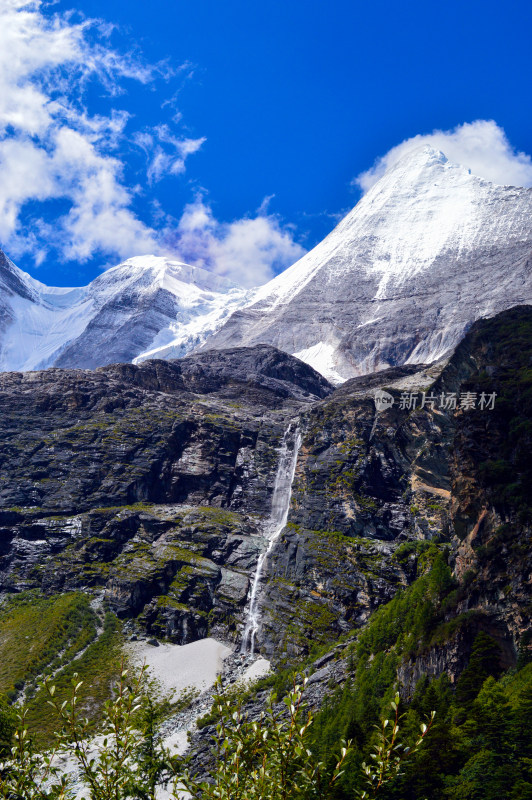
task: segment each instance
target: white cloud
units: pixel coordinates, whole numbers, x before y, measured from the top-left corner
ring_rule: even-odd
[[[54,247],[64,258],[84,260],[99,252],[123,258],[140,253],[161,250],[156,233],[132,211],[133,192],[124,186],[124,164],[116,157],[130,116],[123,110],[114,110],[108,115],[91,115],[83,105],[84,86],[94,78],[113,96],[121,93],[120,79],[126,77],[145,83],[151,80],[156,70],[111,49],[105,37],[110,30],[94,19],[75,23],[71,15],[51,15],[41,0],[0,0],[0,236],[3,244],[15,257],[26,251],[34,252],[36,260],[42,259],[43,248]],[[184,171],[186,157],[197,150],[203,140],[177,139],[166,129],[166,143],[158,145],[159,169],[174,174]],[[52,225],[44,206],[34,212],[31,235],[22,223],[22,215],[32,201],[62,200],[62,213]],[[38,231],[46,234],[48,241],[37,244]]]
[[[29,198],[41,200],[54,196],[55,188],[55,182],[53,178],[49,156],[45,151],[39,148],[30,140],[11,139],[0,141],[0,238],[4,241],[8,241],[17,230],[20,208]]]
[[[109,156],[102,158],[91,143],[79,132],[62,127],[56,134],[54,152],[52,160],[54,171],[61,183],[62,175],[76,173],[76,181],[69,186],[69,195],[73,205],[62,221],[61,238],[67,233],[64,248],[65,257],[82,261],[90,257],[96,249],[124,256],[133,253],[146,253],[158,248],[154,233],[135,217],[129,209],[131,198],[130,192],[120,183],[121,162]]]
[[[173,135],[167,125],[157,125],[150,131],[137,132],[133,141],[144,151],[148,159],[147,177],[151,185],[168,175],[179,175],[185,171],[185,163],[188,156],[193,154],[199,150],[206,140],[205,136],[197,139],[189,138],[179,138]]]
[[[267,202],[262,204],[254,217],[248,217],[227,223],[216,220],[210,207],[199,197],[195,202],[187,205],[177,227],[177,231],[172,237],[173,247],[184,261],[202,266],[227,277],[239,284],[248,287],[260,285],[274,276],[275,272],[286,267],[300,258],[305,252],[304,248],[294,241],[292,229],[282,225],[277,216],[266,213]]]
[[[354,182],[365,192],[391,167],[411,150],[427,144],[442,151],[450,161],[458,163],[471,170],[473,174],[497,184],[532,187],[532,158],[527,154],[514,150],[503,129],[492,120],[478,120],[471,123],[464,123],[449,131],[434,130],[431,134],[414,136],[391,149],[387,154],[377,160],[373,167],[357,176]]]
[[[90,113],[84,104],[84,88],[95,79],[111,95],[119,96],[123,76],[145,83],[158,71],[112,50],[108,42],[109,27],[95,20],[74,21],[74,15],[52,15],[49,4],[36,0],[0,0],[0,243],[15,257],[31,252],[37,265],[52,252],[64,259],[85,261],[99,254],[108,262],[150,252],[174,255],[203,266],[246,286],[261,284],[305,253],[302,247],[294,241],[293,231],[267,210],[268,197],[254,215],[227,223],[216,220],[209,206],[199,199],[187,206],[179,222],[171,221],[154,197],[151,201],[163,231],[158,233],[135,214],[132,204],[139,189],[127,187],[125,175],[127,165],[121,157],[132,143],[145,152],[148,184],[154,184],[166,176],[183,174],[187,158],[199,150],[206,139],[178,135],[169,125],[161,124],[136,132],[131,130],[132,120],[126,110],[116,108],[107,115]],[[174,125],[180,124],[180,114],[174,114]],[[183,65],[188,77],[191,73],[189,65]]]

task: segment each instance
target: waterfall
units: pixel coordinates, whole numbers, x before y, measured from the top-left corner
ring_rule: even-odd
[[[247,620],[242,639],[241,652],[247,652],[254,653],[255,639],[259,626],[259,590],[263,569],[268,556],[287,522],[292,491],[292,487],[301,439],[298,423],[291,423],[285,431],[281,444],[279,462],[275,480],[270,516],[267,525],[267,547],[259,557],[252,585]]]

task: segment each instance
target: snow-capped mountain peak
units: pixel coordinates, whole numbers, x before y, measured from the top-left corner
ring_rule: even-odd
[[[448,160],[443,153],[427,146],[409,152],[386,173],[327,237],[299,261],[257,291],[250,305],[237,312],[205,346],[222,347],[268,343],[294,354],[337,382],[352,376],[404,363],[422,363],[439,359],[453,347],[476,318],[491,315],[507,307],[532,301],[532,189],[496,185],[470,174],[469,170]]]

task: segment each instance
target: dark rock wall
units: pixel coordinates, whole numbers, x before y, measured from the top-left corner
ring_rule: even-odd
[[[2,374],[0,381],[0,583],[4,593],[39,587],[49,593],[77,587],[103,593],[111,608],[123,617],[135,617],[148,632],[185,642],[221,630],[221,635],[237,637],[270,508],[280,444],[287,425],[301,410],[333,390],[322,377],[298,360],[265,346],[252,351],[245,348],[221,354],[205,354],[175,362],[147,362],[138,367],[126,363],[93,371],[51,369],[44,372]]]
[[[458,584],[448,616],[470,614],[470,629],[402,667],[402,681],[411,687],[420,674],[460,673],[476,630],[482,628],[499,640],[507,664],[514,662],[529,625],[532,564],[530,560],[532,416],[532,310],[525,306],[475,324],[439,377],[405,369],[349,382],[335,391],[304,364],[267,346],[204,353],[178,362],[148,362],[140,367],[119,364],[92,372],[51,370],[42,373],[4,374],[0,379],[0,578],[4,593],[38,586],[48,593],[76,587],[104,593],[111,607],[123,617],[132,617],[150,633],[184,642],[211,633],[238,638],[245,616],[250,584],[264,539],[283,432],[291,420],[298,419],[302,436],[288,523],[266,563],[261,590],[262,626],[257,640],[264,653],[279,660],[296,656],[364,624],[373,610],[415,579],[423,565],[419,545],[430,541],[447,550]],[[495,409],[402,408],[401,396],[409,393],[498,392]],[[381,384],[396,398],[393,406],[377,414],[372,393]]]

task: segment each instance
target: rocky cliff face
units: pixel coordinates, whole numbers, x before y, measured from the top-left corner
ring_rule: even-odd
[[[4,373],[0,379],[1,454],[0,501],[1,582],[4,593],[40,586],[46,592],[77,588],[104,592],[112,608],[123,616],[139,616],[146,629],[182,642],[201,637],[224,619],[225,632],[235,634],[235,620],[242,616],[252,572],[263,540],[261,520],[268,515],[277,464],[277,450],[288,422],[304,408],[332,391],[326,381],[306,365],[268,346],[193,357],[176,362],[152,361],[139,366],[117,365],[91,372],[52,369],[41,373]]]
[[[352,380],[335,390],[308,366],[269,346],[205,352],[177,362],[149,361],[139,366],[117,365],[91,371],[59,370],[1,375],[0,576],[4,594],[34,587],[50,593],[78,587],[105,598],[113,610],[151,633],[182,643],[212,633],[237,640],[245,622],[251,582],[265,539],[283,432],[297,420],[301,437],[288,522],[266,562],[259,591],[261,622],[257,640],[261,651],[277,660],[298,657],[352,629],[364,628],[372,611],[423,574],[425,549],[431,543],[448,554],[457,582],[441,621],[446,632],[400,666],[401,681],[411,689],[419,675],[447,671],[456,678],[466,663],[476,631],[488,631],[500,644],[505,664],[514,663],[520,648],[527,645],[530,598],[530,478],[532,310],[522,306],[475,325],[447,364],[416,370],[406,367]],[[394,402],[377,412],[373,393],[382,386]],[[495,392],[494,409],[485,401]]]
[[[218,356],[202,356],[175,362],[147,362],[140,366],[116,365],[93,372],[51,369],[40,373],[4,373],[0,378],[0,403],[2,411],[2,475],[0,498],[4,507],[22,506],[60,513],[75,513],[95,507],[143,502],[203,502],[217,506],[260,510],[266,501],[275,470],[275,453],[268,451],[269,444],[275,446],[285,424],[302,406],[331,391],[326,381],[302,363],[266,346],[250,354],[245,348]]]
[[[289,524],[273,554],[264,594],[263,645],[267,652],[305,652],[310,640],[337,636],[340,632],[365,624],[371,611],[413,580],[421,569],[423,546],[432,541],[447,549],[458,583],[444,620],[454,632],[404,669],[404,683],[412,688],[421,674],[437,675],[445,670],[455,680],[466,663],[477,630],[484,630],[498,641],[505,668],[514,663],[520,648],[528,646],[531,556],[530,525],[530,449],[531,445],[530,362],[532,355],[532,310],[522,306],[475,325],[447,364],[412,375],[408,369],[381,374],[379,379],[396,402],[377,414],[373,398],[376,377],[354,379],[302,414],[303,440],[294,483]],[[458,408],[439,408],[454,397]],[[496,395],[492,410],[487,398]]]
[[[310,674],[305,700],[316,709],[337,709],[337,739],[345,735],[347,725],[357,741],[367,702],[371,724],[383,693],[397,685],[404,699],[412,702],[420,681],[426,692],[429,678],[446,675],[458,699],[447,719],[445,707],[437,711],[440,721],[429,763],[437,763],[442,728],[449,726],[452,739],[466,718],[463,707],[466,685],[473,698],[486,676],[517,666],[529,665],[515,674],[526,688],[532,658],[530,616],[532,586],[530,438],[532,430],[532,310],[522,306],[475,325],[439,376],[396,369],[380,377],[396,402],[376,416],[365,392],[375,389],[375,378],[355,379],[302,414],[304,432],[289,524],[274,551],[264,591],[263,648]],[[456,395],[458,409],[400,407],[412,393],[423,391],[445,398]],[[193,767],[201,773],[209,761],[211,725],[193,734]],[[335,641],[339,632],[355,628],[345,640],[325,650],[319,658],[296,659],[329,628],[324,640]],[[258,719],[269,693],[264,688],[246,701],[245,712]],[[326,756],[331,746],[331,714],[316,734]],[[394,594],[395,601],[367,622],[368,609]],[[489,672],[478,670],[479,646],[489,649]],[[439,574],[431,570],[425,554],[443,553]],[[478,407],[482,394],[497,395],[492,409]],[[462,681],[477,645],[477,663],[466,684]],[[490,704],[485,719],[497,724]],[[429,707],[433,708],[436,691],[432,685]],[[453,574],[442,566],[447,558]]]
[[[361,388],[361,382],[356,379],[302,414],[303,439],[293,489],[289,526],[273,553],[270,579],[265,588],[264,648],[273,656],[281,644],[290,653],[305,650],[309,641],[329,638],[364,624],[377,606],[393,597],[399,587],[408,585],[416,576],[415,560],[396,558],[396,551],[408,541],[448,540],[450,484],[447,458],[453,425],[447,415],[434,415],[425,409],[412,420],[408,412],[399,408],[400,390],[389,388],[397,398],[395,405],[385,413],[377,413],[372,390]],[[406,379],[411,389],[421,385],[426,376],[422,373]],[[388,385],[384,374],[381,380]]]

